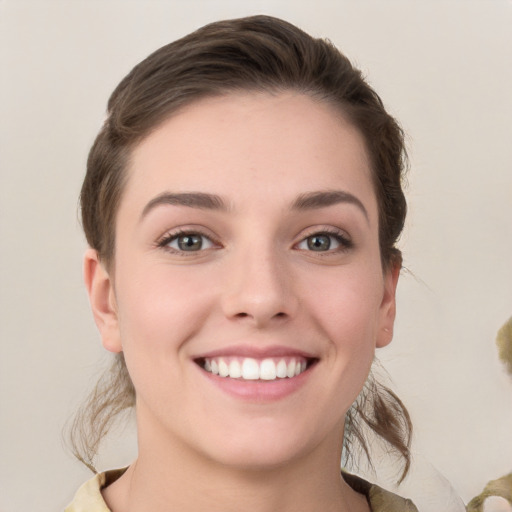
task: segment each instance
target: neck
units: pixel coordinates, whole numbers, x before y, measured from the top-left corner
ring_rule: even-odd
[[[238,512],[242,509],[252,512],[311,512],[321,510],[325,512],[368,512],[369,508],[364,497],[351,489],[341,477],[340,462],[342,434],[338,431],[337,435],[312,451],[292,461],[270,467],[251,468],[221,464],[206,458],[175,440],[170,440],[165,447],[151,442],[152,439],[163,439],[153,431],[150,436],[139,424],[139,457],[121,478],[104,491],[104,497],[112,512],[138,512],[148,510],[155,512],[196,512],[203,509],[212,512]]]

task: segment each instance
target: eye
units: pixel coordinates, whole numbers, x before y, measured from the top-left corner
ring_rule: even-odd
[[[210,238],[200,233],[194,232],[179,232],[181,233],[170,234],[160,241],[158,246],[170,249],[176,252],[196,252],[212,248],[215,245]]]
[[[314,233],[303,240],[297,245],[297,249],[318,252],[339,251],[352,247],[352,243],[349,239],[338,233],[321,232],[319,233]]]

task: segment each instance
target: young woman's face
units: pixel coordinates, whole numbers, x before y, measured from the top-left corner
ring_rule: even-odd
[[[376,347],[390,342],[394,316],[394,299],[397,271],[383,272],[379,253],[377,204],[371,180],[371,171],[361,135],[328,105],[291,92],[277,95],[247,93],[202,100],[173,116],[134,149],[128,171],[128,179],[117,216],[115,268],[110,278],[89,252],[85,272],[90,276],[92,301],[105,346],[112,351],[123,351],[136,390],[140,450],[172,448],[175,453],[190,453],[233,466],[265,467],[320,453],[340,454],[345,413],[364,386]]]

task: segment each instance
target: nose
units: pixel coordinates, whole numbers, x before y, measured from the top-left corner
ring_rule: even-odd
[[[281,323],[293,317],[296,313],[298,306],[298,299],[293,289],[293,276],[288,264],[270,248],[266,250],[259,249],[257,250],[248,250],[234,256],[228,264],[229,268],[227,272],[222,301],[222,306],[225,316],[229,318],[249,322],[259,329],[274,323]]]

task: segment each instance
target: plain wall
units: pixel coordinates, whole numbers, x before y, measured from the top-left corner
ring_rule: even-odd
[[[494,341],[497,330],[512,314],[512,6],[511,0],[404,0],[228,1],[0,0],[0,337],[0,512],[63,510],[79,485],[91,474],[64,449],[60,431],[107,361],[90,314],[81,274],[81,261],[85,245],[77,218],[77,200],[89,147],[103,119],[108,94],[133,65],[158,47],[210,21],[265,12],[287,19],[316,36],[328,37],[361,68],[408,133],[411,168],[408,191],[410,214],[401,244],[407,269],[399,285],[398,315],[395,341],[378,355],[391,376],[394,388],[410,409],[415,426],[416,466],[406,486],[419,494],[427,481],[448,488],[441,475],[450,481],[456,493],[466,500],[479,493],[487,481],[512,470],[512,381],[498,361]],[[128,429],[127,438],[114,439],[100,460],[102,469],[128,464],[134,452],[133,433]]]

